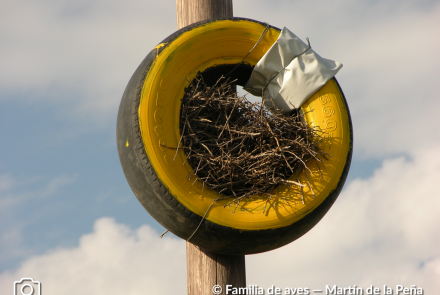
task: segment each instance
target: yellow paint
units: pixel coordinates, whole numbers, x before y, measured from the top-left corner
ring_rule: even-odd
[[[198,72],[213,66],[223,64],[236,64],[248,53],[260,36],[265,26],[249,21],[236,21],[224,20],[207,24],[193,29],[182,34],[163,49],[151,66],[143,86],[139,108],[139,122],[145,148],[152,165],[161,181],[179,202],[194,213],[203,216],[213,201],[219,197],[218,193],[205,187],[200,180],[191,175],[192,169],[186,161],[185,153],[181,150],[175,155],[175,150],[162,148],[159,143],[173,147],[177,146],[180,138],[179,125],[180,107],[185,88]],[[350,144],[349,121],[347,110],[335,81],[331,80],[310,98],[302,107],[306,115],[306,120],[314,126],[319,126],[324,130],[328,129],[331,136],[325,139],[323,145],[325,151],[331,155],[322,170],[322,179],[316,164],[309,165],[313,174],[306,172],[315,196],[308,187],[303,188],[304,201],[297,186],[279,186],[275,193],[276,198],[269,203],[264,214],[263,209],[266,203],[266,196],[257,196],[245,202],[241,202],[235,213],[231,213],[235,207],[224,208],[228,200],[218,201],[211,209],[205,218],[215,223],[242,230],[259,230],[283,227],[298,221],[316,208],[336,188],[345,165]],[[279,36],[280,31],[271,28],[245,61],[254,66]],[[298,179],[304,184],[308,182],[303,174]]]
[[[129,143],[127,138],[126,145],[126,147],[129,147]]]
[[[164,47],[166,44],[169,44],[167,43],[161,43],[154,48],[155,49],[157,50],[157,54],[158,53],[160,48]]]

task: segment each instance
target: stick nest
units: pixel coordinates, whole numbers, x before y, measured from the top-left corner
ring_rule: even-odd
[[[189,86],[182,101],[180,120],[180,128],[181,136],[179,148],[184,149],[189,163],[193,169],[193,173],[201,179],[206,186],[222,194],[224,198],[233,198],[229,204],[234,203],[239,204],[241,200],[257,195],[266,194],[269,199],[274,188],[281,184],[305,186],[299,182],[298,175],[308,170],[307,163],[312,160],[319,164],[326,155],[318,146],[323,139],[321,130],[308,126],[299,111],[295,111],[291,116],[282,115],[280,111],[275,109],[268,110],[262,103],[251,103],[244,97],[238,97],[231,83],[222,78],[212,87],[205,84],[202,78],[198,77]],[[288,179],[295,174],[294,181]]]

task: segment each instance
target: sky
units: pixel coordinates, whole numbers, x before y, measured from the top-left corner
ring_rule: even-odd
[[[14,281],[29,277],[41,282],[43,294],[186,294],[185,242],[171,234],[157,238],[165,230],[140,205],[128,186],[119,163],[116,147],[115,129],[118,106],[127,82],[144,57],[161,41],[176,30],[175,1],[103,0],[1,0],[0,16],[0,295],[12,294]],[[426,295],[435,295],[440,293],[440,191],[437,186],[440,178],[439,94],[440,40],[440,1],[424,0],[337,0],[287,1],[235,0],[233,15],[259,20],[281,28],[286,27],[302,39],[309,37],[314,50],[324,57],[338,61],[345,65],[336,76],[348,101],[354,128],[354,153],[349,177],[336,203],[316,227],[297,241],[268,253],[246,256],[247,283],[262,286],[323,288],[327,285],[377,287],[402,285],[409,288],[413,285],[423,288]]]

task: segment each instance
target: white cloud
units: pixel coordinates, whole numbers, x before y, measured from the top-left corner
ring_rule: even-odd
[[[152,48],[175,29],[176,23],[174,19],[174,1],[105,1],[101,0],[87,1],[33,1],[19,0],[10,2],[2,8],[0,19],[2,23],[0,33],[3,41],[0,50],[0,90],[4,99],[21,95],[22,99],[28,102],[40,101],[57,106],[63,116],[68,115],[78,120],[106,124],[112,116],[116,116],[117,108],[126,84],[136,68]],[[169,19],[163,22],[163,14],[168,10]]]
[[[62,175],[54,177],[48,180],[41,177],[33,177],[18,180],[14,178],[9,174],[2,174],[0,177],[0,192],[2,192],[0,200],[0,212],[7,209],[10,209],[9,206],[20,205],[31,199],[39,199],[51,196],[58,192],[61,187],[69,185],[75,182],[78,176],[74,175]],[[24,192],[19,192],[24,188],[28,189]],[[33,187],[36,185],[41,186],[37,188]]]
[[[346,67],[341,77],[347,90],[355,129],[356,147],[362,154],[380,156],[401,153],[413,152],[419,146],[435,144],[439,144],[439,138],[431,135],[436,133],[436,126],[438,122],[437,110],[440,106],[436,89],[437,69],[440,65],[440,59],[437,54],[440,50],[440,41],[433,28],[440,26],[440,3],[429,12],[408,12],[378,23],[374,23],[367,29],[342,33],[342,44],[350,49],[345,55]]]
[[[46,198],[53,198],[48,203],[53,203],[54,198],[58,197],[57,194],[63,186],[67,186],[75,182],[76,176],[63,175],[57,176],[51,179],[45,179],[42,177],[33,177],[17,179],[8,174],[0,175],[0,215],[3,221],[0,230],[0,246],[3,252],[8,254],[0,257],[0,262],[4,263],[10,259],[28,257],[36,252],[34,243],[29,245],[24,243],[24,233],[27,227],[32,226],[38,221],[45,218],[52,212],[52,208],[46,209],[42,204]]]
[[[10,189],[14,185],[15,181],[14,180],[10,174],[1,174],[0,177],[0,192],[6,191]]]
[[[54,178],[49,181],[46,188],[42,193],[42,195],[47,196],[52,195],[60,189],[58,188],[74,183],[77,177],[75,176],[71,176],[61,175]]]
[[[438,233],[440,200],[437,185],[440,168],[439,146],[418,151],[411,159],[397,158],[385,161],[370,179],[356,179],[348,185],[334,206],[319,224],[302,238],[285,247],[270,252],[247,257],[247,283],[265,286],[323,288],[327,285],[339,284],[346,287],[354,285],[365,287],[373,285],[377,287],[403,285],[410,287],[414,285],[424,288],[426,294],[434,294],[440,290],[440,237]],[[185,242],[171,237],[158,238],[158,234],[147,225],[133,231],[109,218],[103,218],[96,221],[94,231],[82,237],[77,247],[55,249],[43,255],[28,258],[17,270],[0,273],[0,287],[7,291],[13,281],[23,277],[32,277],[42,282],[45,294],[141,294],[182,294],[186,293]]]
[[[30,277],[41,282],[43,294],[173,294],[186,294],[186,287],[185,242],[167,236],[160,240],[157,233],[148,226],[143,226],[136,230],[132,230],[120,224],[109,218],[102,218],[96,221],[93,232],[83,236],[80,240],[78,247],[67,249],[55,249],[43,255],[33,257],[24,262],[18,270],[5,272],[0,275],[0,293],[8,295],[12,288],[13,282],[23,277]]]

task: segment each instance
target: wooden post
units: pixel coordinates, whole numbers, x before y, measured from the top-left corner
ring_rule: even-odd
[[[231,285],[234,287],[246,287],[245,262],[245,255],[226,255],[214,253],[203,249],[200,249],[189,242],[186,243],[187,252],[187,277],[188,295],[226,294],[226,285]],[[178,29],[188,25],[202,20],[233,16],[232,0],[176,0],[177,20],[177,25]],[[214,293],[213,288],[216,284],[223,289],[222,293]]]
[[[226,255],[214,253],[197,247],[189,242],[186,245],[187,265],[187,279],[188,295],[202,295],[213,294],[213,288],[216,284],[221,287],[223,292],[218,294],[226,294],[226,285],[231,285],[234,287],[246,287],[245,260],[245,255]]]
[[[233,17],[233,11],[232,0],[176,0],[177,16],[177,25],[178,29],[193,23],[196,22],[208,19],[213,19],[223,17]]]

